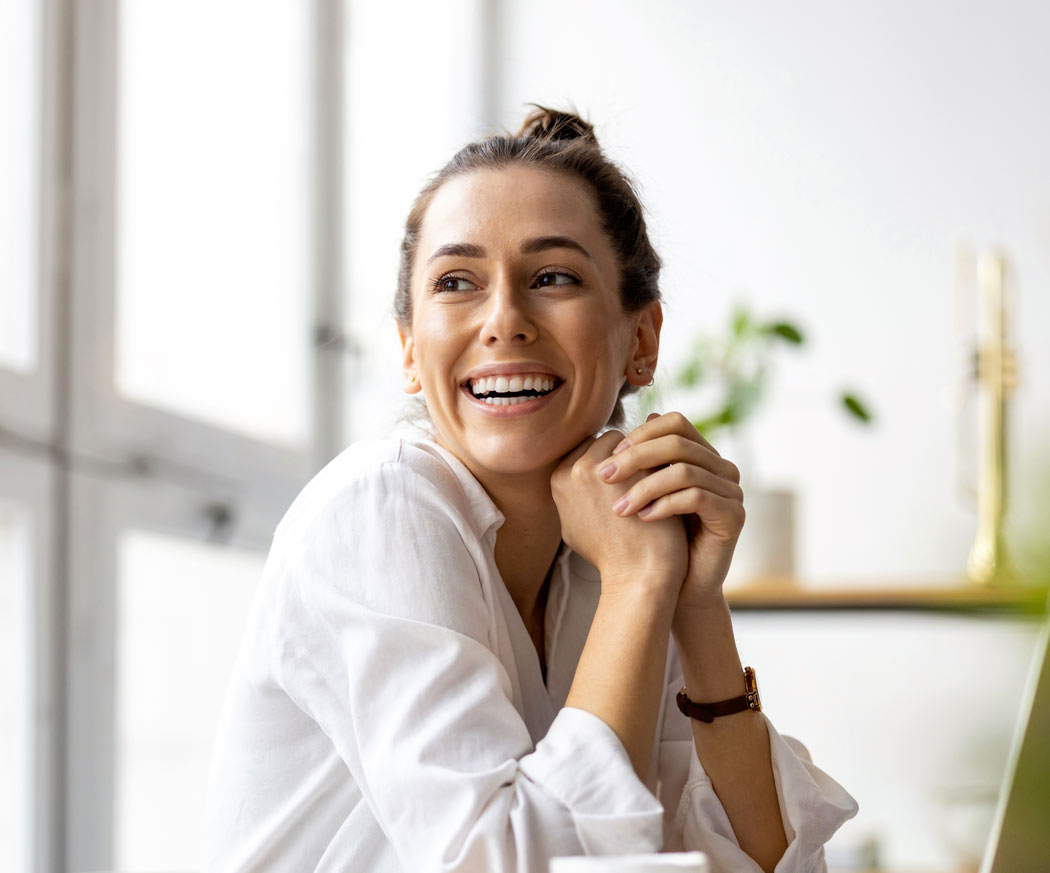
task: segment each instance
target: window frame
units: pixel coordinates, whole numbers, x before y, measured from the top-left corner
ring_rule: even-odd
[[[61,785],[57,752],[61,749],[60,675],[55,668],[61,658],[61,640],[59,634],[60,597],[56,587],[56,564],[52,547],[55,541],[52,507],[55,483],[55,473],[43,459],[0,447],[0,502],[15,505],[28,519],[28,554],[29,558],[27,655],[25,680],[27,691],[22,729],[27,743],[27,763],[23,770],[26,816],[22,835],[26,864],[24,872],[57,869],[52,836],[60,823],[57,811]]]
[[[31,742],[25,842],[29,872],[111,867],[113,847],[114,679],[113,645],[116,551],[122,531],[132,526],[181,537],[198,538],[224,513],[232,513],[224,541],[265,552],[274,527],[303,483],[342,446],[345,345],[341,337],[343,287],[342,82],[342,0],[309,0],[311,166],[307,286],[312,289],[310,390],[315,397],[310,445],[295,450],[125,400],[115,392],[114,293],[118,0],[98,0],[88,13],[74,0],[40,0],[38,216],[36,295],[36,369],[26,372],[0,368],[0,500],[28,508],[33,566],[31,648],[26,734]]]
[[[338,205],[317,194],[337,187],[331,178],[339,173],[327,139],[339,133],[329,125],[318,129],[328,110],[332,89],[318,87],[327,81],[323,65],[328,62],[319,25],[331,0],[313,0],[311,5],[312,65],[308,81],[313,98],[309,108],[313,177],[309,180],[310,248],[307,283],[312,290],[310,323],[314,324],[314,359],[310,389],[314,414],[311,443],[300,449],[263,441],[122,397],[115,387],[115,275],[116,239],[119,0],[98,0],[89,16],[77,16],[75,27],[73,199],[74,211],[71,281],[70,440],[75,452],[132,467],[156,467],[173,474],[219,479],[244,494],[292,496],[338,443],[325,408],[338,403],[339,379],[330,355],[316,354],[316,338],[328,335],[323,326],[338,323],[339,250],[319,244],[316,231],[338,221]]]
[[[65,190],[62,169],[61,137],[63,128],[63,115],[65,64],[60,3],[68,0],[41,0],[33,5],[39,17],[37,33],[40,40],[38,58],[39,108],[37,128],[39,159],[34,189],[37,197],[37,242],[35,286],[30,292],[35,294],[35,367],[27,372],[0,367],[0,430],[7,431],[10,438],[38,442],[47,440],[53,426],[52,394],[55,375],[54,351],[55,343],[53,319],[56,275],[61,271],[62,207]]]
[[[286,509],[281,503],[252,501],[231,510],[229,527],[218,525],[215,508],[227,505],[202,493],[199,489],[143,477],[111,478],[77,473],[70,480],[70,551],[75,572],[70,575],[68,679],[69,709],[75,730],[69,730],[67,781],[68,801],[67,842],[71,866],[81,869],[112,869],[114,862],[116,728],[117,588],[120,537],[123,532],[133,528],[190,540],[209,540],[266,554],[276,518]]]

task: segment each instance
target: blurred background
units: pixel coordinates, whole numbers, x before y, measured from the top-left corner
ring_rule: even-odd
[[[1050,223],[1049,6],[1034,0],[722,4],[665,0],[451,0],[441,3],[334,0],[0,0],[0,700],[0,869],[15,871],[195,870],[210,743],[246,613],[274,526],[306,480],[351,440],[390,433],[404,405],[392,308],[402,224],[419,187],[465,142],[520,125],[529,101],[576,110],[593,123],[604,149],[636,179],[664,266],[665,324],[658,401],[702,417],[725,372],[709,358],[692,394],[672,378],[706,349],[731,344],[744,310],[756,324],[790,323],[805,340],[772,350],[748,420],[711,437],[746,469],[749,523],[731,583],[741,657],[758,668],[767,713],[858,799],[860,811],[827,848],[831,870],[960,871],[976,869],[992,819],[1040,623],[1037,602],[1050,514]],[[1005,542],[1018,572],[1008,584],[976,593],[965,572],[977,525],[980,394],[973,363],[980,335],[978,263],[1002,253],[1008,341],[1017,353],[1017,383],[1008,400]],[[871,422],[844,415],[836,397],[847,389],[863,397]]]

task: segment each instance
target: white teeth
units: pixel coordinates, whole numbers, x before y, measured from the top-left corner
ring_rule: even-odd
[[[550,392],[555,386],[555,378],[538,375],[515,375],[510,377],[500,376],[481,377],[470,381],[470,389],[473,394],[478,397],[485,395],[513,393],[524,391]]]
[[[556,379],[552,376],[542,376],[538,374],[523,376],[481,376],[476,379],[471,379],[469,385],[470,393],[479,399],[496,406],[507,406],[507,403],[494,403],[496,399],[510,400],[513,405],[532,398],[529,397],[493,397],[492,395],[516,394],[522,391],[537,391],[546,394],[554,390]]]
[[[481,399],[487,404],[497,406],[508,406],[517,405],[533,398],[523,397],[486,397]]]

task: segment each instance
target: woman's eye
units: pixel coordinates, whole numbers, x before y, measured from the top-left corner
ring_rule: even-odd
[[[431,284],[434,291],[440,293],[453,293],[458,291],[465,290],[459,283],[473,284],[467,278],[458,276],[448,275],[434,280]]]
[[[540,274],[535,281],[541,287],[551,287],[559,285],[572,284],[579,284],[579,280],[570,274],[559,272],[551,271]],[[553,281],[558,277],[566,281]]]

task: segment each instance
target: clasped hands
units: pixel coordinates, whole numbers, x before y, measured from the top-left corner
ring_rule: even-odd
[[[550,479],[566,543],[600,571],[603,586],[630,585],[632,576],[657,572],[679,583],[678,608],[702,608],[722,600],[722,588],[745,517],[739,469],[717,452],[682,413],[651,414],[646,422],[626,435],[614,430],[595,438],[586,439],[564,458]]]

